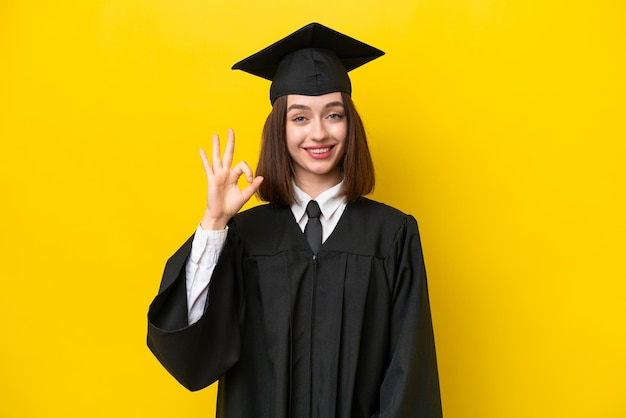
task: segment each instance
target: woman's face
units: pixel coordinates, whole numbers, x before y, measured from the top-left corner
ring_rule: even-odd
[[[331,186],[341,181],[340,164],[344,154],[347,134],[347,119],[341,94],[336,92],[318,96],[288,95],[287,105],[286,128],[287,148],[293,163],[294,174],[297,182],[304,183],[328,181]]]

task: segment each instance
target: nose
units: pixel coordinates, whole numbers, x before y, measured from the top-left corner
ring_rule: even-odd
[[[327,128],[324,123],[324,121],[320,118],[315,118],[310,125],[309,136],[310,140],[319,141],[326,139],[328,136],[328,132]]]

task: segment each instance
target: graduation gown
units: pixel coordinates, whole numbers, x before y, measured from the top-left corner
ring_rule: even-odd
[[[197,322],[188,327],[185,287],[185,265],[190,253],[191,238],[167,262],[159,293],[149,308],[148,346],[163,365],[178,381],[190,390],[199,390],[219,379],[218,418],[303,418],[442,417],[437,366],[425,271],[416,219],[381,203],[362,198],[347,206],[335,229],[314,256],[289,207],[260,206],[241,213],[232,218],[224,247],[211,279],[205,313]]]

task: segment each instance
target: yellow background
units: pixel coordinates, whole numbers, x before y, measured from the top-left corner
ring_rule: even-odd
[[[445,417],[451,418],[626,417],[625,189],[626,171],[626,4],[621,0],[404,0],[348,0],[329,2],[178,0],[4,1],[0,1],[0,238],[0,417],[165,417],[213,415],[214,389],[190,394],[167,375],[145,346],[146,310],[157,288],[165,260],[194,229],[204,209],[205,182],[196,149],[208,146],[211,133],[234,127],[238,136],[237,158],[256,163],[261,126],[269,110],[268,82],[229,69],[233,63],[311,21],[320,22],[385,50],[388,55],[352,73],[355,100],[366,123],[379,179],[374,197],[415,215],[420,224],[429,277]]]

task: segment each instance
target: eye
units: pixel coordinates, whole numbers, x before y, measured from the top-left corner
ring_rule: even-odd
[[[303,116],[297,116],[292,119],[295,122],[303,122],[307,119]]]
[[[343,118],[343,115],[338,113],[331,113],[333,114],[329,114],[328,117],[330,119],[339,120]]]

